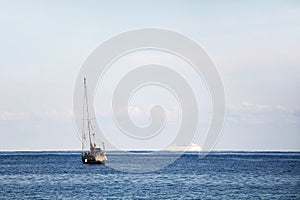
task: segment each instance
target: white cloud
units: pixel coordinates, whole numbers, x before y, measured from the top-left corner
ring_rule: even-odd
[[[242,122],[259,124],[266,123],[282,122],[291,123],[300,123],[300,106],[296,105],[294,106],[272,105],[261,104],[246,102],[240,103],[242,104],[228,106],[227,119],[228,121],[238,123]]]
[[[51,111],[46,111],[38,113],[35,115],[37,116],[41,119],[46,120],[56,120],[60,121],[67,120],[72,120],[73,118],[73,112],[71,111],[65,111],[49,110]]]
[[[4,121],[9,121],[24,120],[28,117],[28,114],[23,112],[3,112],[2,114],[1,112],[0,119]]]
[[[46,111],[32,113],[30,112],[7,112],[7,111],[0,113],[0,120],[5,121],[16,121],[33,119],[46,120],[54,120],[58,121],[71,120],[73,119],[73,115],[72,111],[61,111],[53,110],[50,110]]]

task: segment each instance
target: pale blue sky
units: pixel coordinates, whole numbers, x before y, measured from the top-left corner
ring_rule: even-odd
[[[300,150],[300,3],[295,1],[130,1],[0,1],[0,51],[1,55],[0,64],[0,150],[76,149],[80,149],[80,142],[77,137],[72,119],[72,98],[75,81],[81,65],[93,49],[106,40],[119,33],[137,28],[154,27],[170,29],[186,35],[199,43],[213,60],[223,79],[227,100],[227,117],[222,135],[216,147],[220,150]]]

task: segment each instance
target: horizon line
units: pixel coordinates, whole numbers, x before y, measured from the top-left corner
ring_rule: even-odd
[[[190,150],[185,151],[167,150],[160,150],[142,149],[129,149],[123,150],[117,149],[114,149],[110,150],[106,150],[106,152],[114,152],[121,151],[130,152],[148,151],[146,152],[156,151],[175,152],[200,152],[198,153],[207,152],[300,152],[300,150],[254,150],[236,149],[226,149],[222,150],[218,149],[209,151],[188,151]],[[0,152],[80,152],[83,150],[79,149],[45,149],[37,150],[33,149],[35,150],[0,150]]]

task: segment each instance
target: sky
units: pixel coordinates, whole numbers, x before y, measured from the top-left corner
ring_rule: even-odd
[[[300,151],[300,145],[300,5],[299,1],[169,1],[47,1],[4,1],[0,0],[0,51],[1,55],[0,64],[0,150],[47,150],[80,149],[81,143],[73,120],[72,101],[75,82],[84,61],[97,46],[117,34],[139,28],[152,27],[173,30],[185,35],[197,42],[207,53],[217,68],[222,78],[226,96],[226,118],[221,136],[215,147],[216,150],[277,150],[282,151],[291,150]],[[202,131],[194,142],[200,145],[203,138]],[[143,117],[137,123],[143,124]]]

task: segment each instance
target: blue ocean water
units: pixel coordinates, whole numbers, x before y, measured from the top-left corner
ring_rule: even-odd
[[[283,153],[279,152],[214,152],[202,159],[195,153],[186,153],[173,163],[167,167],[157,171],[148,173],[132,173],[120,172],[106,165],[82,165],[80,152],[0,152],[0,199],[300,199],[300,153],[290,152]],[[128,162],[132,159],[138,158],[146,161],[150,156],[146,153],[128,153],[108,152],[108,162]]]

